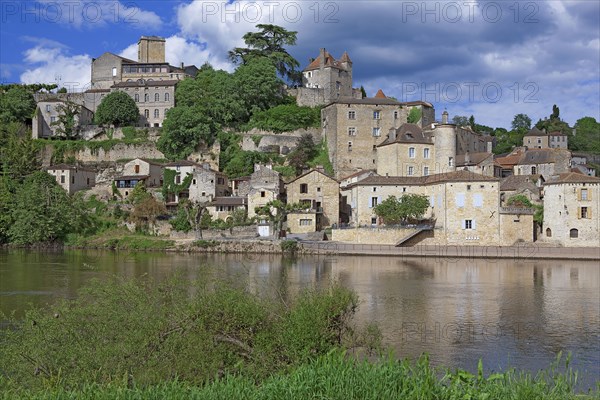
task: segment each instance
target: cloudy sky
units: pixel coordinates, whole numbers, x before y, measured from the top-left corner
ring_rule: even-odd
[[[136,43],[141,35],[158,35],[167,38],[167,62],[202,65],[206,61],[218,68],[233,70],[227,59],[227,50],[243,45],[242,36],[260,23],[273,23],[298,32],[298,44],[288,50],[303,66],[324,47],[337,57],[347,50],[354,63],[354,86],[363,85],[371,97],[380,88],[388,95],[403,101],[424,100],[435,104],[438,119],[445,108],[452,115],[475,115],[477,122],[493,126],[509,127],[514,115],[523,111],[535,121],[549,115],[553,104],[560,106],[561,117],[571,124],[583,116],[600,117],[600,2],[594,0],[576,1],[372,1],[353,0],[341,1],[292,1],[224,2],[200,0],[194,1],[128,1],[76,0],[12,1],[0,0],[0,78],[1,82],[52,83],[81,88],[89,84],[91,59],[109,51],[136,59]]]

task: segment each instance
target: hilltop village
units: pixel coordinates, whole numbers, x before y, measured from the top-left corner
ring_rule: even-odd
[[[248,236],[271,238],[294,235],[311,240],[328,240],[353,243],[410,246],[421,244],[488,246],[506,246],[534,242],[551,246],[599,246],[600,234],[600,184],[588,155],[570,152],[567,134],[533,128],[524,136],[522,145],[503,155],[493,154],[496,138],[455,124],[445,109],[438,118],[432,104],[423,101],[401,102],[384,94],[385,87],[370,98],[352,85],[353,61],[345,51],[339,59],[323,48],[302,71],[302,84],[284,89],[301,106],[320,107],[320,126],[288,132],[273,132],[257,129],[242,133],[241,149],[278,154],[285,166],[307,136],[323,146],[326,156],[322,164],[315,164],[293,174],[285,174],[271,163],[255,163],[253,172],[246,176],[230,176],[218,167],[222,151],[220,141],[198,145],[186,159],[169,159],[156,148],[168,111],[176,106],[178,86],[199,73],[197,66],[171,65],[165,61],[165,39],[145,36],[139,40],[138,61],[106,52],[91,62],[91,87],[81,92],[35,94],[37,106],[32,122],[32,137],[54,142],[61,134],[56,122],[69,102],[77,105],[76,125],[79,136],[90,143],[144,134],[149,139],[139,144],[124,144],[109,148],[83,148],[72,151],[59,162],[50,149],[44,153],[44,168],[70,194],[85,190],[85,195],[132,210],[130,198],[143,189],[165,208],[152,221],[152,234],[185,237],[172,221],[187,211],[188,235],[195,236],[200,220],[229,222],[242,221]],[[136,127],[106,127],[92,124],[104,97],[119,91],[131,97],[140,111]],[[415,198],[426,200],[420,211],[406,218],[387,218],[382,203],[393,205],[390,199]]]

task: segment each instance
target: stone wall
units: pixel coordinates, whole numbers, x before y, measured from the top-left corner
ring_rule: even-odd
[[[525,242],[532,243],[534,240],[534,222],[533,218],[534,214],[534,210],[525,209],[521,210],[515,209],[509,209],[501,208],[500,213],[500,223],[501,245],[507,246],[511,246],[521,242]]]
[[[320,128],[299,129],[294,131],[278,134],[273,132],[260,130],[255,128],[248,132],[243,133],[242,144],[242,150],[247,151],[252,151],[273,152],[274,149],[278,149],[279,153],[284,155],[287,154],[295,149],[301,136],[308,133],[312,136],[315,143],[319,143],[321,141],[322,137]],[[257,145],[253,138],[261,136],[260,140]]]
[[[229,229],[206,229],[202,230],[202,240],[210,240],[228,238],[246,239],[257,237],[257,228],[254,224],[249,226],[240,226]],[[187,239],[196,240],[196,232],[184,232],[174,231],[170,229],[170,225],[167,221],[166,223],[169,227],[168,231],[161,230],[161,234],[168,234],[171,239]]]
[[[395,245],[400,240],[416,232],[416,229],[410,228],[354,228],[350,229],[332,229],[332,241],[365,244]]]

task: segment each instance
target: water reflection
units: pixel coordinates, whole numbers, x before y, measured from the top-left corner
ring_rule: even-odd
[[[2,251],[0,255],[0,307],[5,313],[15,309],[19,316],[28,303],[41,305],[59,298],[73,298],[79,287],[93,278],[100,278],[115,274],[127,277],[163,279],[176,271],[191,280],[224,281],[244,287],[256,294],[273,297],[274,301],[289,301],[304,287],[325,287],[335,281],[356,291],[362,303],[356,318],[358,323],[375,322],[381,327],[386,343],[392,346],[400,357],[416,357],[423,352],[429,352],[433,363],[474,370],[480,357],[489,370],[505,369],[509,365],[534,370],[548,366],[558,351],[572,352],[585,386],[593,386],[600,374],[600,270],[594,262],[485,260],[455,260],[451,262],[439,259],[376,257],[309,257],[292,260],[272,255],[219,255],[98,252],[82,252],[72,251],[61,253],[13,251]]]

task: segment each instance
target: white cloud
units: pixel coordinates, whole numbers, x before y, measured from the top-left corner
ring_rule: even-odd
[[[126,3],[124,4],[119,1],[109,0],[86,0],[72,1],[38,0],[35,9],[41,18],[48,22],[72,25],[77,28],[86,28],[91,29],[109,24],[124,24],[142,29],[147,29],[149,25],[154,29],[160,28],[162,24],[162,19],[154,12],[144,10],[138,7],[133,3]]]
[[[20,79],[22,83],[55,83],[60,82],[60,86],[64,86],[71,89],[83,89],[91,81],[91,57],[86,54],[80,55],[69,55],[64,47],[51,47],[37,46],[26,50],[24,60],[27,65],[27,69],[21,74]]]

